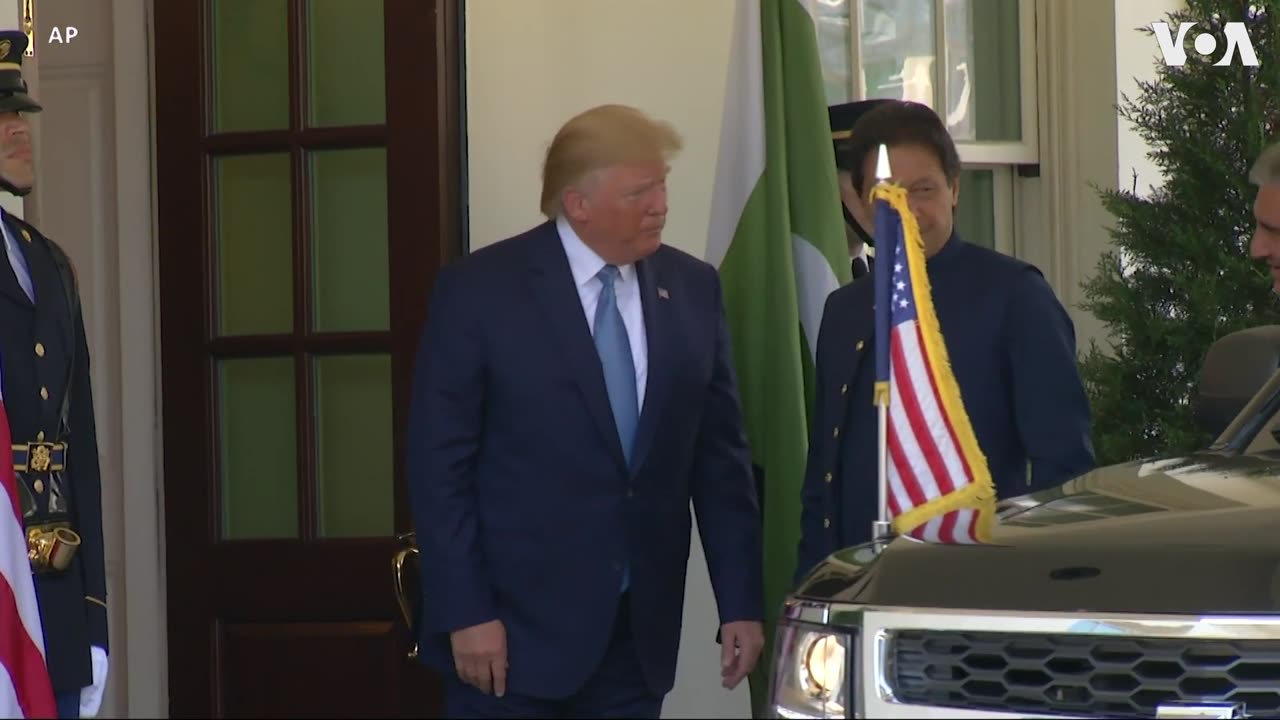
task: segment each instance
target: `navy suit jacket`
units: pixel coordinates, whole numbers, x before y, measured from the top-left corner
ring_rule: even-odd
[[[1012,257],[967,243],[956,234],[927,264],[936,312],[962,398],[1001,499],[1058,485],[1094,468],[1090,407],[1078,369],[1073,323],[1037,268]],[[796,583],[833,551],[871,540],[872,523],[878,519],[878,414],[873,402],[875,360],[874,280],[870,276],[834,291],[826,302],[816,354],[816,404],[802,497],[801,540],[798,553]]]
[[[691,499],[722,622],[763,619],[761,522],[737,393],[718,275],[712,266],[665,245],[637,266],[648,347],[649,374],[631,465],[626,465],[609,403],[600,362],[555,224],[549,223],[480,250],[442,270],[435,285],[416,363],[408,442],[408,476],[422,572],[422,655],[426,663],[453,672],[447,633],[499,618],[507,632],[510,692],[536,697],[563,698],[577,691],[595,671],[609,643],[620,596],[623,567],[629,565],[634,637],[647,684],[654,693],[666,694],[674,683],[691,534]]]

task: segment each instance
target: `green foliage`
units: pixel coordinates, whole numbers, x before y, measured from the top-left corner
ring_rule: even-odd
[[[1252,205],[1256,190],[1246,178],[1253,161],[1268,143],[1275,141],[1280,110],[1280,0],[1187,0],[1185,9],[1166,17],[1175,40],[1179,22],[1198,22],[1184,37],[1188,61],[1181,67],[1165,67],[1152,29],[1142,28],[1153,49],[1158,77],[1141,85],[1137,98],[1124,97],[1118,110],[1122,122],[1131,123],[1152,149],[1150,156],[1165,174],[1162,186],[1145,198],[1133,191],[1152,179],[1135,178],[1133,188],[1101,192],[1102,201],[1116,221],[1109,231],[1115,247],[1100,259],[1095,275],[1083,285],[1087,301],[1081,305],[1107,325],[1110,349],[1093,344],[1082,360],[1082,373],[1089,392],[1094,418],[1094,442],[1100,464],[1197,449],[1210,440],[1193,422],[1191,400],[1205,353],[1216,338],[1245,327],[1280,322],[1280,311],[1266,267],[1248,256],[1254,225]],[[1227,50],[1224,23],[1244,21],[1261,66],[1213,65]],[[1198,55],[1192,44],[1198,32],[1210,31],[1219,41],[1211,59]]]

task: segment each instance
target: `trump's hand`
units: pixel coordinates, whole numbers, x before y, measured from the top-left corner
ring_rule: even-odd
[[[457,674],[462,681],[479,689],[484,693],[504,697],[506,688],[507,654],[505,627],[499,619],[455,631],[451,634],[452,650]]]
[[[764,644],[763,629],[762,623],[751,621],[739,621],[723,624],[721,631],[722,655],[722,685],[729,689],[735,688],[755,667]]]

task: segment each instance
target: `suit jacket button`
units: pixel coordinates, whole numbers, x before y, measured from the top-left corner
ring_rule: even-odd
[[[824,518],[824,528],[830,528],[831,523],[830,518]]]
[[[866,343],[862,340],[858,340],[855,346],[855,350],[860,351],[864,348],[865,344]]]
[[[841,390],[841,394],[843,395],[847,395],[848,389],[848,384],[843,384]]]
[[[838,426],[833,429],[833,437],[838,437],[839,435],[839,428]]]
[[[833,476],[831,472],[829,472],[825,474],[825,482],[829,483],[832,482]]]
[[[42,387],[40,391],[41,398],[47,400],[49,397],[49,392],[47,387]]]

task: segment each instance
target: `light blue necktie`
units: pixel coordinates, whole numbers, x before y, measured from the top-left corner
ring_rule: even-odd
[[[603,286],[596,310],[594,324],[594,340],[602,365],[608,395],[625,458],[629,465],[638,417],[638,399],[634,363],[626,328],[617,305],[615,282],[621,273],[616,266],[606,265],[598,274]],[[629,587],[629,568],[624,568],[622,586],[623,592]]]
[[[598,275],[603,285],[595,316],[594,327],[594,340],[602,365],[608,395],[625,458],[630,462],[635,431],[638,420],[638,402],[634,363],[627,331],[617,304],[615,282],[621,273],[616,266],[606,265]]]
[[[20,285],[29,299],[34,303],[35,299],[35,291],[24,254],[14,238],[13,234],[6,225],[3,229],[6,253]]]

